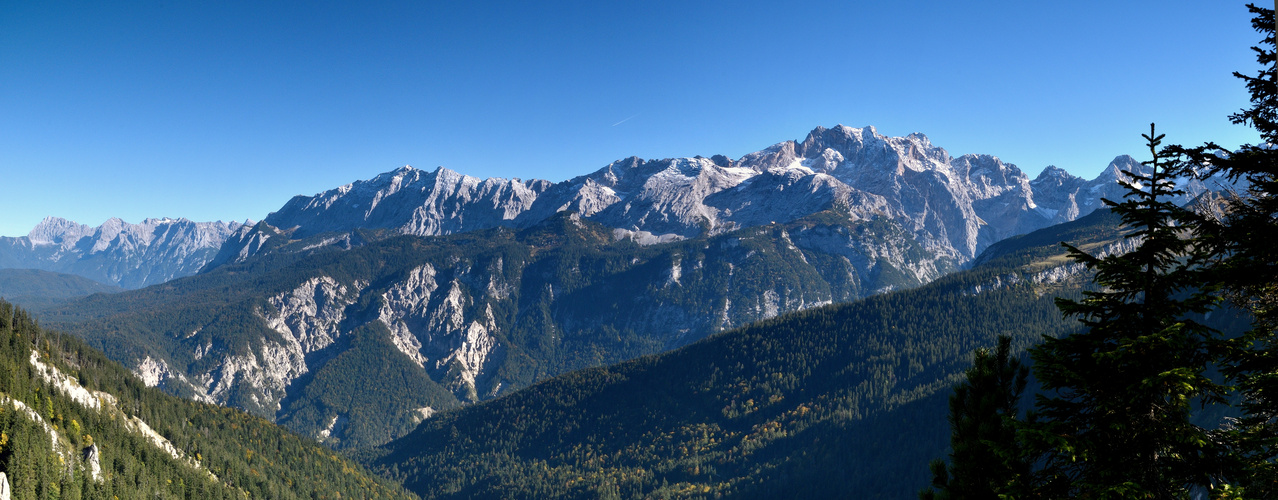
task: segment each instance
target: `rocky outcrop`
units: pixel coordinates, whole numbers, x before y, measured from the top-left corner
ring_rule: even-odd
[[[475,309],[476,298],[466,290],[458,278],[445,282],[442,291],[434,267],[429,264],[412,269],[404,281],[396,284],[381,295],[382,305],[378,312],[378,320],[390,330],[392,340],[397,347],[416,363],[436,374],[451,389],[464,399],[477,400],[476,379],[485,374],[492,354],[501,348],[501,343],[490,333],[497,328],[490,306],[480,315],[466,313]],[[503,286],[494,274],[486,278],[487,289],[500,296]]]
[[[141,379],[143,383],[149,387],[155,387],[160,385],[175,375],[164,360],[157,360],[148,355],[140,361],[133,371]]]
[[[103,481],[100,458],[100,452],[97,445],[93,444],[83,450],[83,460],[87,472],[92,480],[99,483]]]
[[[309,279],[290,291],[270,297],[267,302],[276,309],[262,314],[269,326],[281,336],[291,349],[305,354],[317,351],[334,343],[341,334],[339,327],[345,316],[345,308],[354,302],[362,285],[355,283],[350,287],[337,283],[333,278],[325,276]]]
[[[141,435],[158,448],[176,459],[193,467],[200,467],[199,463],[188,457],[166,438],[155,431],[140,417],[127,415],[117,407],[117,400],[114,395],[101,391],[90,391],[82,386],[75,380],[54,366],[42,361],[40,355],[36,350],[32,350],[29,361],[38,377],[44,382],[51,385],[55,390],[84,407],[108,414],[111,419],[118,418],[122,420],[126,429]],[[33,420],[41,424],[52,440],[54,447],[68,467],[77,462],[74,450],[65,449],[56,429],[45,421],[41,416],[20,401],[8,398],[0,395],[0,403],[10,403]],[[98,455],[96,446],[92,446],[92,456],[96,459]],[[91,456],[86,453],[84,458]],[[92,464],[86,463],[86,468]],[[97,467],[100,474],[100,464]]]

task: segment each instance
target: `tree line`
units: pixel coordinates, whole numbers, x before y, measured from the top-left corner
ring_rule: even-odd
[[[1034,376],[1042,386],[1029,412],[1019,410],[1030,370],[1010,354],[1006,338],[992,351],[983,349],[950,399],[951,449],[949,460],[932,462],[933,486],[919,494],[922,499],[995,498],[1272,498],[1278,494],[1278,149],[1278,82],[1275,68],[1274,10],[1249,5],[1253,26],[1264,38],[1253,50],[1262,68],[1256,76],[1237,73],[1251,94],[1251,106],[1230,116],[1231,122],[1256,128],[1263,143],[1229,150],[1211,142],[1197,147],[1163,144],[1165,137],[1153,129],[1144,135],[1150,154],[1148,176],[1126,171],[1128,191],[1122,201],[1105,200],[1126,225],[1128,238],[1139,243],[1129,253],[1099,257],[1069,246],[1070,257],[1094,271],[1094,287],[1079,298],[1057,300],[1060,312],[1081,322],[1084,331],[1057,338],[1046,337],[1030,350]],[[1244,187],[1182,207],[1168,201],[1180,193],[1176,181],[1190,177],[1226,179]],[[1205,317],[1241,310],[1250,316],[1250,328],[1238,336],[1209,327]]]

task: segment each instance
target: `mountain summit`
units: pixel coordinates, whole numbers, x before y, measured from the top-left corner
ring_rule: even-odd
[[[1085,215],[1101,205],[1101,197],[1117,198],[1122,192],[1117,182],[1121,169],[1143,169],[1131,156],[1118,156],[1098,178],[1088,181],[1051,166],[1034,181],[1018,168],[989,155],[966,155],[954,158],[919,132],[903,137],[883,137],[873,127],[853,128],[841,125],[829,129],[818,126],[802,141],[786,141],[734,161],[721,156],[648,160],[632,157],[614,162],[594,172],[561,182],[496,178],[480,179],[442,168],[429,172],[406,167],[310,196],[297,196],[264,220],[268,225],[291,232],[293,238],[365,228],[382,228],[420,236],[448,234],[500,226],[522,228],[531,226],[562,210],[574,211],[591,220],[626,231],[680,238],[717,234],[745,227],[790,221],[833,207],[855,220],[886,217],[906,226],[929,251],[959,263],[968,261],[993,242]]]

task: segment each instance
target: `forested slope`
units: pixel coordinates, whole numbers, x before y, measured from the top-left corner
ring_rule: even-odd
[[[943,454],[947,445],[946,398],[978,347],[992,346],[999,334],[1010,334],[1019,348],[1076,327],[1061,318],[1053,297],[1076,294],[1083,276],[1027,271],[1044,268],[1062,252],[1059,235],[1086,235],[1089,243],[1116,242],[1117,221],[1103,213],[1070,226],[1048,230],[1000,251],[999,262],[1017,262],[1018,268],[992,265],[952,275],[918,289],[889,293],[855,302],[794,313],[726,332],[680,349],[608,367],[575,371],[492,401],[435,416],[407,436],[378,449],[363,450],[360,459],[426,498],[478,498],[707,497],[720,496],[910,498],[928,482],[927,461]]]
[[[367,474],[363,469],[322,446],[241,411],[181,399],[144,386],[133,374],[75,338],[41,329],[26,312],[0,300],[0,470],[6,473],[15,499],[184,498],[413,498],[396,484]]]

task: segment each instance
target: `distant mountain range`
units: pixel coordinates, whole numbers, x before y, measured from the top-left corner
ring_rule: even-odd
[[[215,254],[228,237],[243,225],[235,222],[194,222],[184,219],[147,219],[138,224],[131,224],[114,217],[96,228],[55,217],[47,217],[25,237],[0,237],[0,269],[36,269],[76,275],[102,283],[132,289],[165,282],[174,278],[191,275],[200,270]]]

